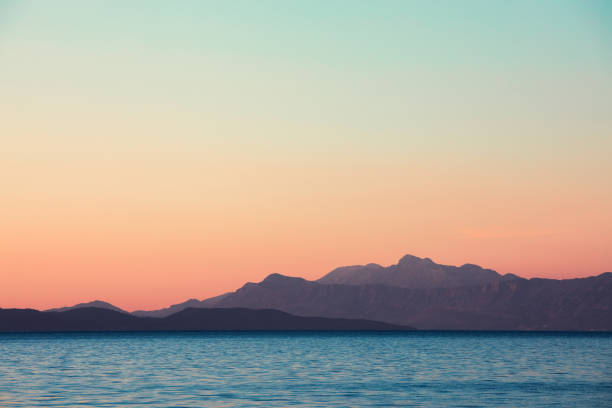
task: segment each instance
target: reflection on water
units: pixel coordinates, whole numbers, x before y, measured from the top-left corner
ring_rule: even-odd
[[[394,405],[443,406],[608,406],[612,400],[612,334],[514,333],[451,333],[417,332],[410,333],[114,333],[46,334],[0,334],[0,407],[94,407],[139,405],[148,407],[239,406],[390,406]]]

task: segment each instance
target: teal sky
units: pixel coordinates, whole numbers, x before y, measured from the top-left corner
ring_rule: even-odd
[[[378,3],[351,1],[292,2],[283,1],[205,2],[97,2],[5,2],[1,8],[0,53],[2,64],[3,105],[28,104],[27,110],[66,113],[84,102],[113,113],[152,114],[162,111],[182,122],[216,121],[225,143],[248,143],[289,150],[346,149],[391,153],[408,147],[427,153],[521,155],[596,153],[611,147],[608,135],[612,86],[612,6],[606,1],[519,1],[435,2],[387,1]],[[262,132],[254,134],[233,129],[231,122],[239,119]],[[191,131],[175,137],[189,139]]]

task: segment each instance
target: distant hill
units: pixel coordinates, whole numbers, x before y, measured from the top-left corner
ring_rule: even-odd
[[[612,273],[606,273],[596,277],[563,280],[541,279],[502,279],[470,286],[417,289],[377,284],[352,285],[342,284],[325,284],[273,274],[259,283],[249,283],[217,302],[215,307],[270,308],[298,315],[368,319],[411,326],[421,329],[452,330],[612,330]]]
[[[225,294],[219,295],[214,297],[203,300],[194,299],[190,299],[182,303],[169,306],[171,307],[156,310],[148,311],[139,310],[132,312],[133,315],[143,317],[165,317],[183,310],[189,308],[206,308],[213,307],[222,299],[230,293]]]
[[[95,300],[90,302],[84,303],[80,303],[73,306],[49,309],[45,311],[52,312],[62,312],[82,308],[96,308],[113,310],[118,312],[125,313],[129,313],[107,302],[99,300]]]
[[[519,279],[513,274],[503,276],[490,269],[484,269],[477,265],[467,264],[460,267],[437,264],[428,258],[421,258],[406,254],[397,264],[386,267],[372,263],[366,265],[348,266],[335,269],[316,281],[325,284],[338,284],[357,285],[380,284],[390,286],[419,289],[464,287],[484,284],[509,279]]]
[[[0,332],[53,332],[76,331],[401,331],[412,330],[412,328],[367,320],[327,318],[319,317],[301,317],[275,310],[252,310],[241,308],[215,309],[190,308],[163,318],[139,317],[107,309],[84,307],[61,312],[42,312],[30,309],[0,309]]]

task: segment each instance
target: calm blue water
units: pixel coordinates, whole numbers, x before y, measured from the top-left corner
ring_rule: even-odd
[[[564,406],[597,407],[612,406],[612,334],[449,333],[419,332],[398,334],[328,333],[179,333],[0,334],[0,407],[112,407],[137,405],[151,407],[246,406],[505,406]]]

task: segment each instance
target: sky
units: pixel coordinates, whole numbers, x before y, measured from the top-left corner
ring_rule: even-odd
[[[0,307],[50,308],[101,298],[127,310],[159,308],[191,298],[202,299],[232,290],[273,273],[316,279],[338,266],[374,262],[389,266],[407,253],[452,265],[470,263],[526,277],[572,278],[612,271],[612,4],[607,1],[237,1],[4,1],[0,1]]]

